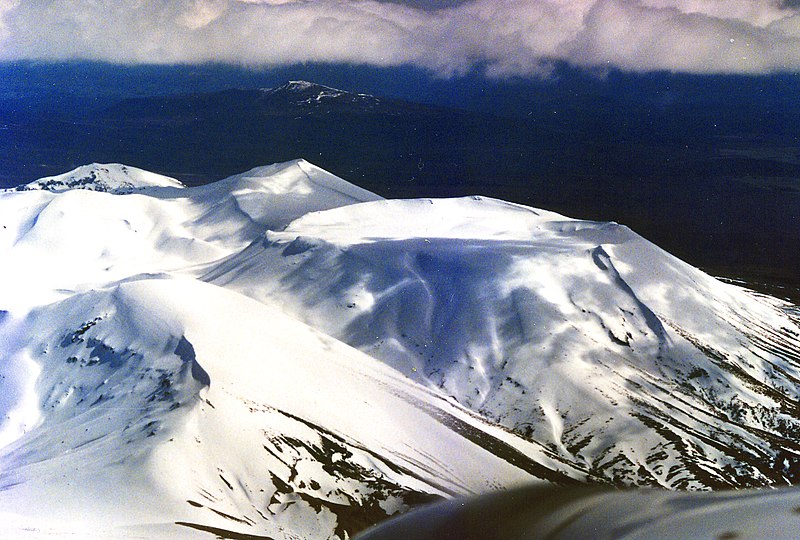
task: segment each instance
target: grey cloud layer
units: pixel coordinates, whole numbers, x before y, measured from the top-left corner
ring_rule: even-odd
[[[586,67],[617,67],[627,70],[667,70],[691,72],[762,73],[783,70],[800,71],[800,14],[793,0],[474,0],[431,11],[400,3],[359,0],[0,0],[0,59],[95,59],[123,63],[190,63],[211,61],[252,65],[277,65],[304,62],[343,62],[381,66],[416,65],[445,76],[462,73],[479,66],[491,76],[544,74],[555,59]]]

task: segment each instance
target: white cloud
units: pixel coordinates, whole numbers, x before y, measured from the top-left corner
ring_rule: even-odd
[[[0,46],[10,38],[10,31],[5,22],[5,17],[8,12],[17,7],[19,0],[0,0]]]
[[[181,14],[178,19],[179,24],[193,30],[197,30],[206,26],[222,16],[227,6],[225,2],[221,0],[191,0],[187,5],[186,9]]]
[[[739,0],[642,0],[641,4],[648,7],[657,8],[673,8],[682,13],[691,14],[700,14],[717,18],[738,20],[762,27],[781,19],[792,13],[789,9],[782,7],[782,3],[777,1]]]
[[[215,61],[252,65],[278,65],[305,62],[342,62],[380,66],[417,65],[447,76],[479,67],[492,76],[544,74],[555,59],[589,67],[615,66],[627,70],[668,70],[698,72],[763,73],[778,70],[800,70],[800,14],[779,0],[474,0],[427,11],[399,3],[362,0],[163,0],[156,2],[125,0],[0,0],[0,59],[94,59],[125,63],[189,63]]]

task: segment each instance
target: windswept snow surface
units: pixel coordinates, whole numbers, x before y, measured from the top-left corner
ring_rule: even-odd
[[[800,353],[797,323],[778,302],[720,282],[687,265],[618,224],[574,220],[552,213],[479,197],[450,200],[379,201],[305,215],[280,232],[267,232],[266,240],[219,264],[205,279],[267,302],[280,301],[293,315],[362,350],[527,439],[542,444],[565,464],[583,471],[586,477],[627,485],[652,484],[675,488],[715,488],[792,483],[797,472]]]
[[[0,194],[0,507],[0,535],[35,538],[71,534],[83,537],[184,537],[345,538],[410,507],[444,497],[487,492],[533,482],[568,484],[581,482],[697,488],[787,485],[800,473],[797,413],[800,402],[800,326],[788,306],[714,279],[672,257],[621,225],[573,220],[556,214],[484,198],[388,201],[301,160],[259,168],[203,187],[185,188],[173,180],[120,165],[95,165]]]

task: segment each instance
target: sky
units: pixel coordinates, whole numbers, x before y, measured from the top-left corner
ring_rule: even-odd
[[[341,63],[381,67],[416,66],[444,78],[479,72],[491,78],[546,77],[559,61],[589,69],[616,69],[632,72],[665,71],[712,74],[757,74],[800,71],[800,0],[286,0],[0,0],[0,61],[27,60],[95,60],[123,64],[189,64],[214,62],[254,67],[273,67],[303,63]]]

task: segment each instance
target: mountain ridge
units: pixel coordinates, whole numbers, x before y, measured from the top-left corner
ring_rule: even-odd
[[[131,193],[138,190],[157,187],[185,188],[182,183],[172,178],[120,164],[103,164],[96,163],[79,167],[70,172],[59,175],[44,178],[13,188],[17,191],[40,190],[59,192],[76,189],[116,193]]]
[[[778,465],[785,457],[766,432],[796,433],[793,407],[783,394],[798,378],[796,319],[717,281],[668,255],[623,226],[579,220],[477,197],[458,199],[367,202],[357,206],[307,214],[279,232],[268,232],[266,242],[251,246],[241,256],[250,263],[245,269],[233,256],[202,278],[268,302],[278,300],[297,317],[386,362],[421,383],[438,388],[462,404],[525,437],[544,443],[575,467],[617,483],[652,484],[674,487],[742,487],[754,481],[788,483],[792,473]],[[685,477],[652,465],[668,454],[691,470],[697,460],[707,459],[713,472],[735,463],[739,472],[705,473],[701,467]],[[647,446],[628,449],[620,441],[642,428],[656,430]],[[707,442],[714,439],[748,447],[747,453],[724,450]],[[783,435],[787,448],[798,449],[791,435]],[[630,417],[613,412],[619,407],[632,411]],[[393,225],[404,218],[409,224],[401,229]],[[764,372],[754,362],[767,364]]]
[[[380,102],[380,98],[368,94],[352,92],[305,80],[291,80],[279,86],[272,88],[267,88],[260,90],[266,94],[282,94],[287,93],[294,94],[298,94],[318,102],[324,99],[330,99],[345,98],[351,101],[358,101],[363,105],[368,103],[375,104]]]
[[[0,105],[5,144],[0,146],[0,181],[7,187],[55,174],[87,162],[123,162],[165,174],[192,186],[221,179],[264,163],[283,162],[300,155],[383,196],[412,198],[480,194],[593,219],[621,221],[682,258],[718,275],[785,287],[783,295],[797,297],[798,233],[794,225],[798,207],[797,164],[786,141],[791,141],[798,109],[789,98],[794,78],[781,75],[766,78],[696,77],[662,73],[639,76],[612,72],[602,79],[559,67],[557,79],[527,84],[517,80],[488,84],[472,76],[460,81],[431,81],[425,77],[397,82],[406,92],[396,92],[353,67],[335,73],[317,66],[299,66],[265,75],[234,73],[219,66],[124,68],[70,63],[65,66],[6,66],[11,101]],[[284,116],[264,114],[253,91],[298,78],[324,82],[333,87],[439,105],[420,109],[404,103],[398,115],[354,109],[340,115],[316,107],[296,108],[284,101]],[[115,105],[129,97],[140,99],[115,115]],[[228,87],[244,90],[203,98]],[[752,213],[771,216],[755,224]],[[163,94],[183,94],[183,98],[165,99]],[[469,111],[444,110],[464,105]],[[170,78],[181,72],[180,82]]]
[[[111,538],[176,535],[253,534],[276,538],[344,538],[426,501],[508,489],[527,483],[645,485],[692,489],[790,485],[800,475],[796,411],[800,403],[800,320],[789,304],[720,282],[663,251],[621,224],[581,220],[481,196],[447,199],[386,200],[302,159],[255,169],[200,187],[157,186],[132,192],[90,191],[80,182],[63,191],[12,190],[0,192],[0,254],[7,263],[0,271],[0,462],[0,511],[10,515],[0,528],[12,536],[30,526],[62,535],[98,531]],[[105,166],[118,184],[127,180],[121,165]]]

